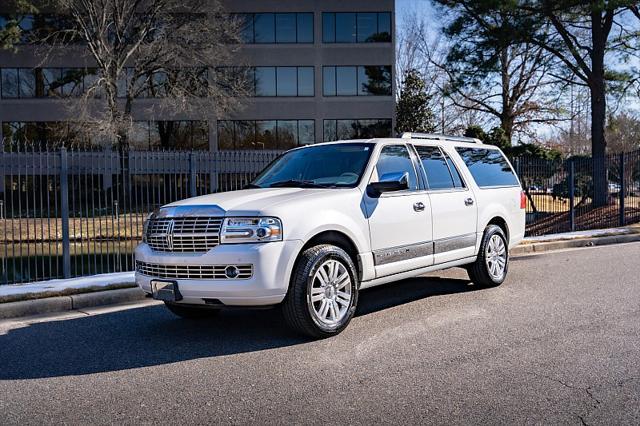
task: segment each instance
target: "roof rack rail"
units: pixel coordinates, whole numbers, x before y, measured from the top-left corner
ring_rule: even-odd
[[[418,133],[412,132],[404,132],[401,136],[402,139],[421,139],[434,140],[451,141],[473,143],[482,144],[481,140],[476,138],[455,136],[451,136],[439,134]]]

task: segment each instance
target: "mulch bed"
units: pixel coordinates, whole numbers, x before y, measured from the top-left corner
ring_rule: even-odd
[[[601,207],[593,208],[590,206],[580,206],[575,208],[575,231],[583,230],[607,228],[620,226],[619,216],[620,210],[617,205],[610,205]],[[533,236],[565,232],[571,232],[569,211],[560,213],[551,214],[526,225],[526,236]],[[640,222],[640,208],[636,207],[627,207],[625,210],[625,224],[629,224]]]

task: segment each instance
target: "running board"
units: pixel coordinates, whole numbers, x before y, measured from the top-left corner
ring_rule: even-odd
[[[472,256],[470,257],[429,266],[386,276],[367,281],[361,282],[359,289],[365,289],[392,282],[415,277],[426,273],[472,263],[476,260],[477,256]]]

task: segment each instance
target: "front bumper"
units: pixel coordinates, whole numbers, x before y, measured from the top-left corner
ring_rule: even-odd
[[[136,261],[165,265],[192,265],[196,266],[213,265],[253,265],[253,275],[247,279],[169,279],[178,283],[179,290],[183,298],[179,303],[190,304],[205,304],[205,299],[216,299],[226,306],[261,306],[281,303],[287,292],[291,271],[297,255],[304,244],[298,239],[278,242],[247,244],[221,244],[205,253],[173,253],[155,252],[146,244],[141,244],[136,248],[135,255]],[[144,292],[151,293],[151,279],[164,279],[135,272],[136,283]]]

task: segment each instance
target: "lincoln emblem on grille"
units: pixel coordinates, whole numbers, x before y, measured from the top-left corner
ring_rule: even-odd
[[[170,220],[168,224],[166,234],[167,247],[171,252],[173,249],[173,230],[175,222],[174,220]]]

